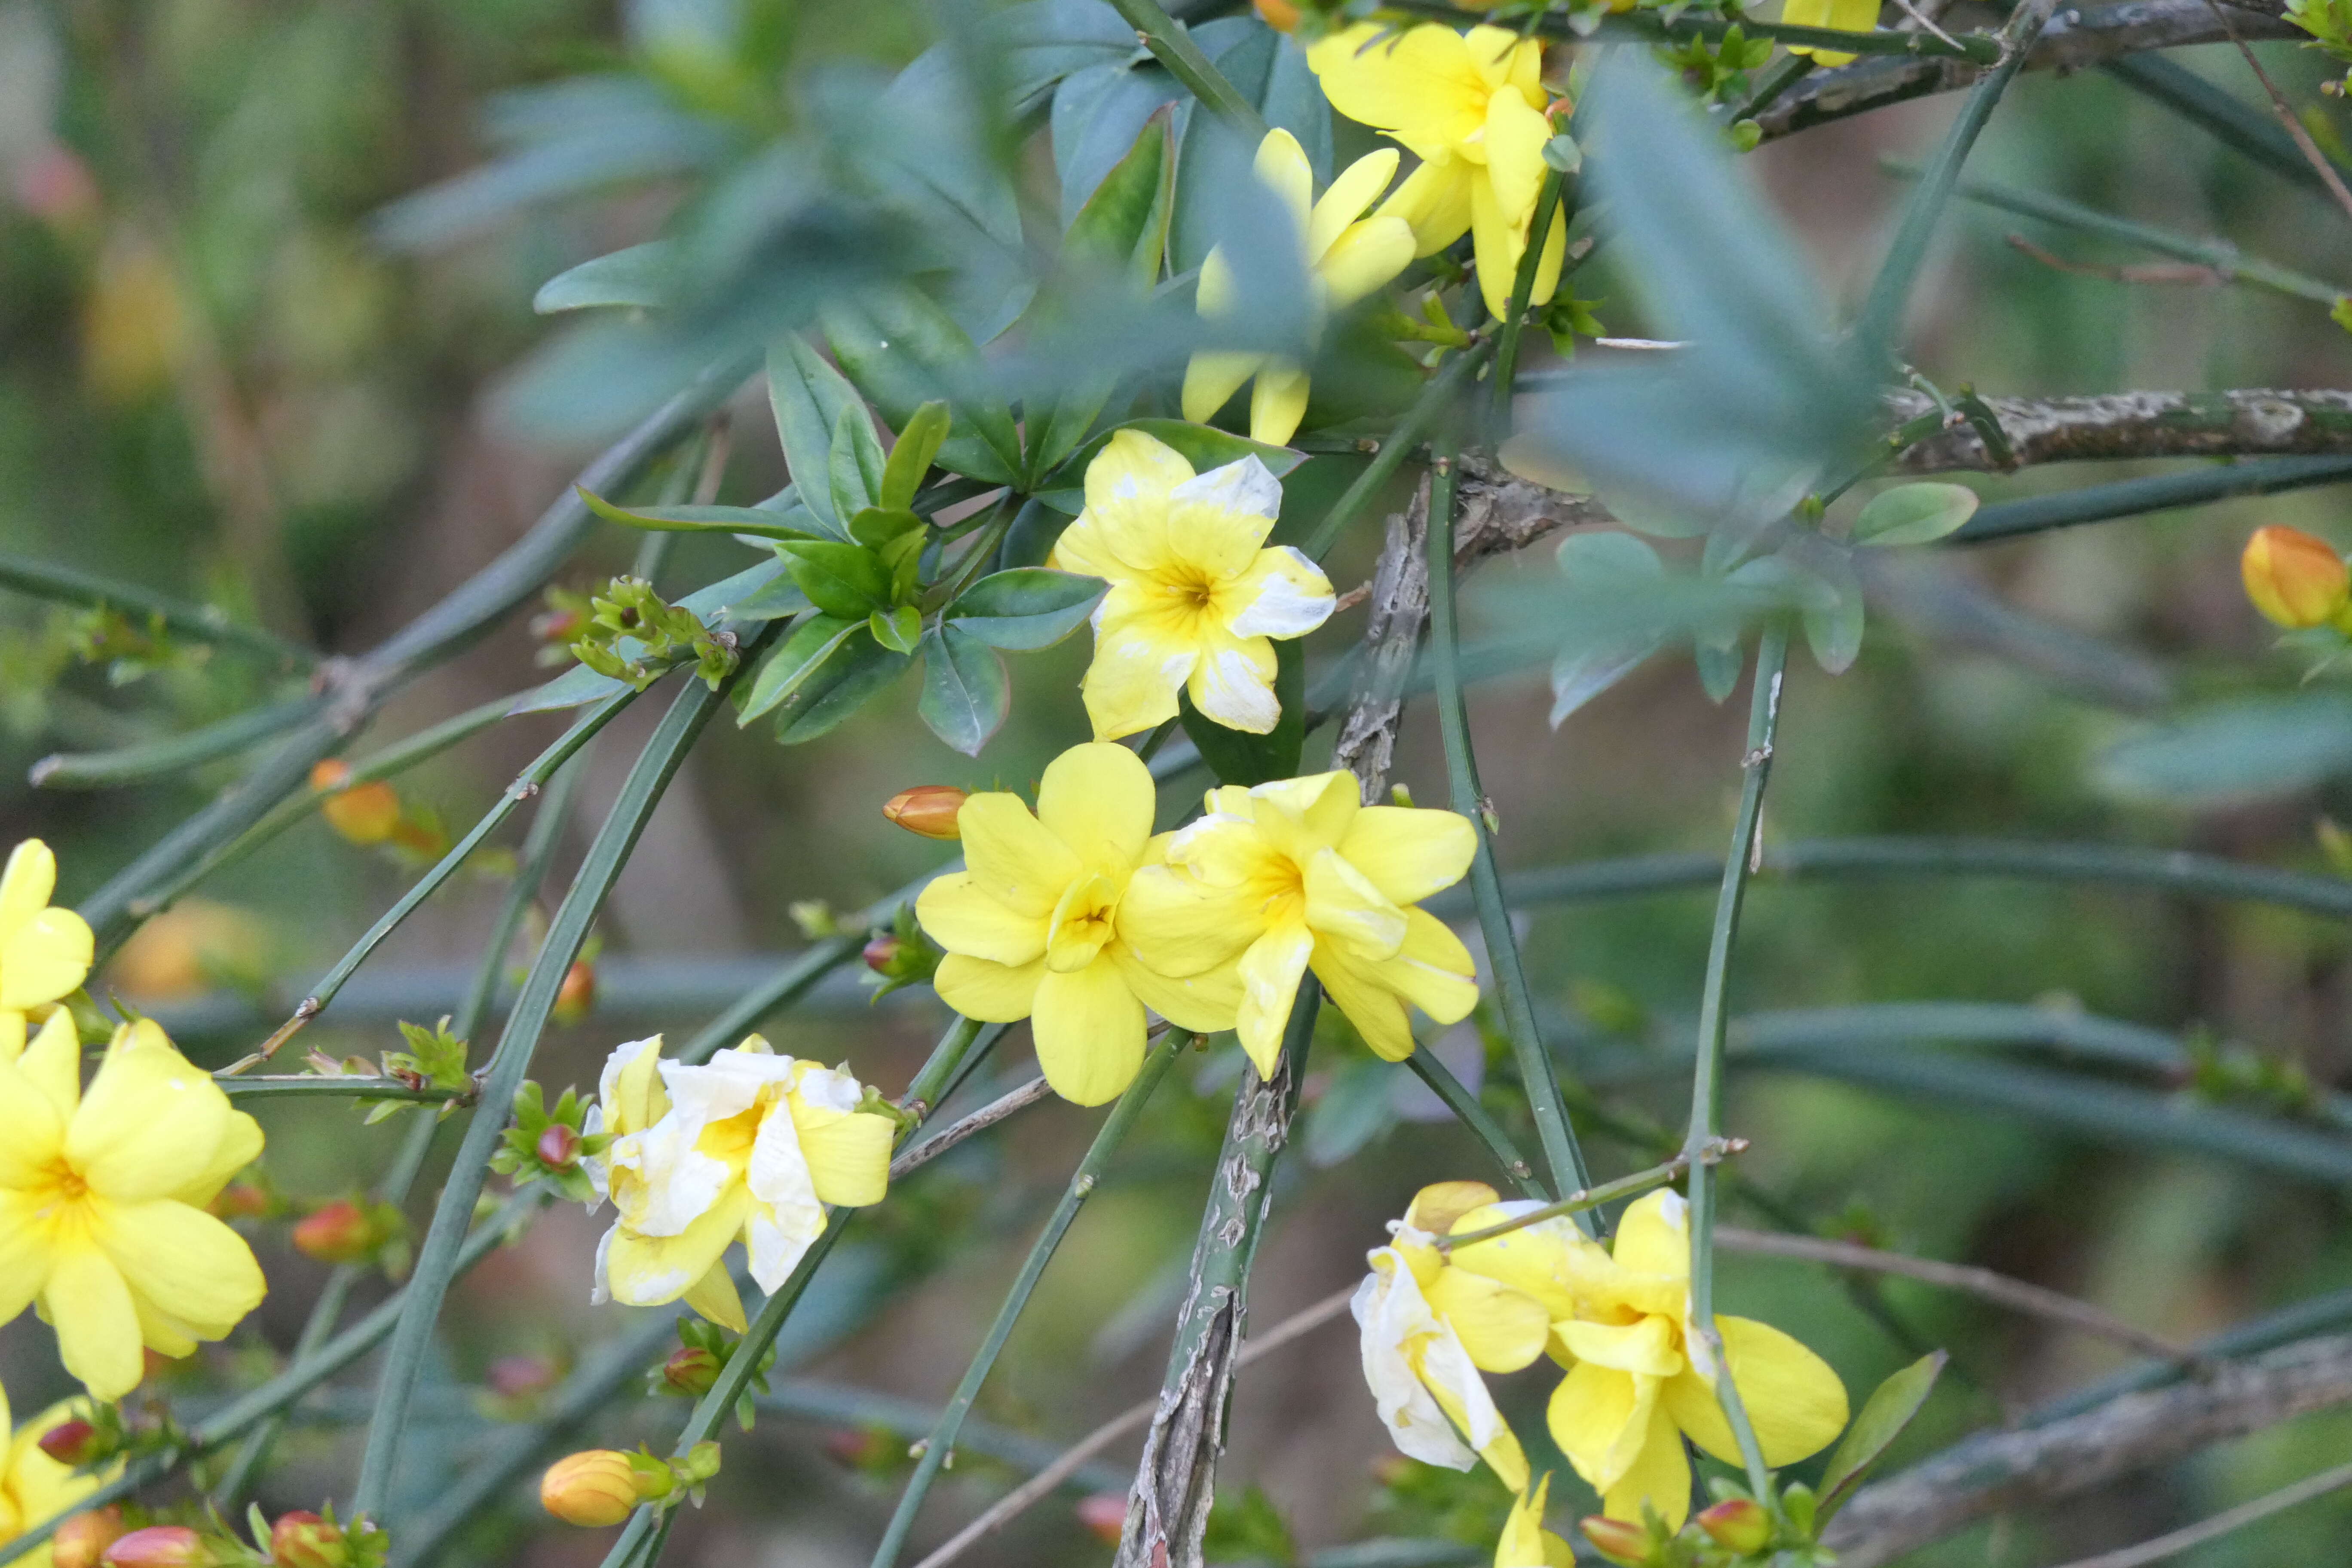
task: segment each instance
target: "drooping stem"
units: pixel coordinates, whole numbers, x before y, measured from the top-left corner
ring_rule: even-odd
[[[1700,1371],[1711,1380],[1740,1448],[1753,1494],[1760,1501],[1769,1497],[1769,1473],[1738,1388],[1728,1371],[1714,1309],[1714,1228],[1719,1185],[1705,1152],[1720,1135],[1728,973],[1747,885],[1759,846],[1762,802],[1771,763],[1786,664],[1788,628],[1778,622],[1764,632],[1758,659],[1743,765],[1743,786],[1730,849],[1726,858],[1710,939],[1706,979],[1701,999],[1692,1107],[1685,1155],[1690,1162],[1688,1218],[1691,1255],[1689,1320]]]

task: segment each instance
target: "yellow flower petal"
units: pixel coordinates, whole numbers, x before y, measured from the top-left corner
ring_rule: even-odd
[[[1009,1023],[1030,1016],[1039,985],[1046,971],[1043,958],[1017,968],[951,952],[942,959],[932,984],[942,1001],[963,1016],[986,1022]]]
[[[1670,1530],[1678,1531],[1690,1513],[1691,1468],[1673,1425],[1661,1404],[1651,1408],[1641,1445],[1623,1474],[1603,1495],[1604,1512],[1610,1517],[1640,1522],[1645,1506],[1657,1513]]]
[[[1516,1499],[1499,1537],[1495,1560],[1496,1568],[1547,1568],[1547,1540],[1550,1533],[1542,1528],[1550,1479],[1549,1473],[1537,1483],[1532,1492],[1521,1494]]]
[[[51,908],[36,910],[0,943],[0,1008],[19,1009],[52,1003],[79,988],[88,975],[94,954],[93,932],[79,915],[69,910]]]
[[[210,1078],[181,1057],[152,1021],[141,1020],[119,1029],[66,1133],[64,1154],[97,1194],[114,1202],[135,1204],[169,1195],[188,1181],[192,1172],[206,1170],[228,1129],[232,1110],[226,1097]]]
[[[1255,934],[1256,902],[1244,889],[1211,885],[1192,873],[1163,867],[1146,867],[1132,877],[1121,900],[1117,919],[1118,937],[1139,963],[1169,977],[1195,976],[1232,963]]]
[[[1318,265],[1318,277],[1325,283],[1331,307],[1341,310],[1370,295],[1396,278],[1412,261],[1417,247],[1412,226],[1400,215],[1383,215],[1360,221],[1339,235]]]
[[[257,1121],[245,1112],[232,1110],[210,1162],[168,1194],[171,1200],[200,1210],[209,1204],[230,1181],[261,1155],[265,1138]]]
[[[808,1103],[797,1094],[787,1098],[816,1196],[826,1205],[844,1206],[865,1206],[880,1202],[885,1195],[896,1125],[890,1119],[870,1112],[845,1112]]]
[[[1208,351],[1193,354],[1188,364],[1181,397],[1181,412],[1188,421],[1205,425],[1260,368],[1266,356],[1246,352]],[[1096,576],[1102,574],[1080,564],[1067,568]]]
[[[1373,966],[1374,978],[1440,1024],[1453,1024],[1468,1016],[1476,1006],[1478,993],[1473,961],[1460,940],[1442,922],[1417,907],[1405,910],[1406,934],[1398,954]]]
[[[1106,955],[1082,970],[1063,973],[1047,972],[1038,984],[1031,1024],[1040,1068],[1057,1095],[1083,1106],[1100,1105],[1122,1092],[1136,1076],[1144,1056],[1146,1022],[1143,1006],[1126,984],[1115,960]]]
[[[612,1299],[627,1305],[654,1306],[678,1300],[716,1266],[730,1242],[740,1233],[753,1202],[748,1190],[737,1183],[731,1184],[716,1203],[675,1236],[651,1237],[617,1224],[609,1233],[599,1256],[600,1281]]]
[[[1458,813],[1441,809],[1373,805],[1361,807],[1338,847],[1339,853],[1390,900],[1400,906],[1414,904],[1458,882],[1466,872],[1476,851],[1476,831],[1469,820]]]
[[[187,1324],[167,1312],[150,1297],[134,1289],[132,1300],[144,1347],[166,1357],[181,1359],[195,1354],[200,1339]]]
[[[1456,1180],[1426,1184],[1417,1192],[1402,1220],[1405,1226],[1433,1236],[1447,1235],[1456,1229],[1462,1215],[1496,1204],[1498,1194],[1491,1185],[1484,1183]]]
[[[1319,935],[1339,943],[1351,955],[1370,963],[1394,955],[1401,948],[1407,930],[1404,913],[1382,896],[1373,884],[1337,852],[1328,848],[1317,852],[1303,867],[1307,924]]]
[[[680,1298],[688,1307],[707,1320],[739,1333],[748,1332],[748,1321],[740,1294],[726,1266],[722,1262],[715,1265]]]
[[[1768,1324],[1742,1318],[1718,1315],[1717,1322],[1731,1371],[1767,1465],[1777,1468],[1801,1460],[1830,1444],[1844,1429],[1849,1415],[1846,1391],[1834,1372],[1815,1353],[1794,1338]],[[1693,1370],[1667,1384],[1664,1393],[1664,1407],[1678,1427],[1710,1454],[1736,1464],[1740,1458],[1738,1444],[1711,1386]]]
[[[1514,89],[1496,92],[1487,104],[1485,139],[1487,174],[1499,211],[1510,226],[1517,249],[1523,249],[1541,187],[1548,173],[1542,152],[1554,130],[1542,111]]]
[[[1312,202],[1313,174],[1307,156],[1292,132],[1276,126],[1263,138],[1254,161],[1254,171],[1258,180],[1271,189],[1291,215],[1302,239],[1308,232]]]
[[[1437,23],[1413,26],[1377,43],[1382,29],[1364,22],[1326,38],[1310,48],[1307,58],[1332,105],[1349,119],[1391,132],[1423,159],[1473,140],[1483,126],[1485,100],[1491,90],[1461,35]]]
[[[56,865],[54,854],[42,839],[26,839],[13,847],[4,868],[0,868],[0,942],[4,942],[42,909],[47,906],[55,889]]]
[[[1209,886],[1248,894],[1254,900],[1265,897],[1261,884],[1279,884],[1296,876],[1276,847],[1257,830],[1250,812],[1255,809],[1245,791],[1229,789],[1215,792],[1210,815],[1171,834],[1166,853],[1171,865],[1181,868]]]
[[[1647,1194],[1629,1206],[1621,1217],[1612,1255],[1619,1268],[1631,1272],[1687,1279],[1689,1268],[1688,1205],[1681,1195],[1664,1188]]]
[[[41,1214],[47,1200],[39,1194],[0,1182],[0,1324],[13,1320],[44,1292],[54,1259],[48,1227]]]
[[[28,1084],[38,1091],[62,1121],[70,1119],[78,1108],[80,1097],[79,1079],[81,1047],[78,1030],[68,1010],[62,1007],[55,1009],[29,1045],[15,1061]]]
[[[1781,20],[1790,25],[1832,28],[1843,31],[1871,31],[1876,26],[1880,0],[1786,0]],[[1849,52],[1820,49],[1810,46],[1790,45],[1790,53],[1811,56],[1817,65],[1830,68],[1850,63],[1858,57]]]
[[[1140,431],[1126,429],[1116,431],[1087,469],[1085,479],[1087,510],[1096,512],[1118,500],[1143,498],[1164,500],[1167,492],[1194,475],[1191,465],[1171,447]]]
[[[1099,742],[1070,747],[1046,766],[1039,787],[1037,820],[1089,868],[1121,879],[1140,860],[1150,837],[1156,802],[1155,787],[1147,765],[1129,748]]]
[[[1220,607],[1230,602],[1236,609],[1224,623],[1226,631],[1236,637],[1297,637],[1315,629],[1328,620],[1337,603],[1328,578],[1301,552],[1287,546],[1261,551],[1248,568],[1219,594]]]
[[[1125,943],[1116,944],[1108,950],[1129,987],[1146,1007],[1180,1027],[1204,1034],[1234,1028],[1242,995],[1237,957],[1196,973],[1181,977],[1171,976],[1143,963]]]
[[[1302,924],[1268,931],[1252,943],[1240,959],[1240,976],[1244,992],[1235,1022],[1240,1042],[1262,1078],[1274,1075],[1297,992],[1314,945],[1314,935]]]
[[[55,1328],[64,1368],[86,1386],[92,1397],[103,1401],[119,1400],[136,1387],[143,1375],[142,1339],[130,1288],[111,1261],[95,1247],[77,1246],[57,1253],[42,1294],[47,1314]]]
[[[1562,1216],[1523,1227],[1493,1239],[1458,1247],[1450,1255],[1453,1268],[1490,1278],[1541,1302],[1551,1319],[1571,1321],[1577,1305],[1570,1279],[1568,1256],[1572,1247],[1593,1246],[1573,1229],[1573,1221]],[[1491,1201],[1461,1214],[1448,1227],[1449,1234],[1465,1234],[1500,1223],[1528,1206],[1521,1203],[1500,1204]]]
[[[141,1204],[92,1205],[92,1238],[132,1290],[153,1302],[197,1338],[222,1339],[263,1300],[268,1285],[246,1239],[215,1217],[183,1204],[165,1200]]]
[[[1150,730],[1179,714],[1177,696],[1201,658],[1195,649],[1135,636],[1113,634],[1108,620],[1080,688],[1097,740],[1112,740]]]
[[[1412,237],[1414,257],[1426,257],[1447,247],[1473,227],[1473,185],[1484,178],[1484,169],[1449,152],[1423,163],[1380,207],[1376,216],[1396,217],[1406,223]]]
[[[971,873],[952,873],[934,879],[919,896],[916,907],[919,925],[943,950],[1015,967],[1032,963],[1045,952],[1048,927],[1046,919],[1016,912],[992,894]]]
[[[1581,1361],[1570,1369],[1552,1394],[1548,1408],[1548,1426],[1558,1446],[1587,1483],[1604,1495],[1633,1468],[1647,1437],[1658,1394],[1657,1381]]]
[[[1375,967],[1351,956],[1341,944],[1325,939],[1316,942],[1310,963],[1334,1005],[1338,1006],[1373,1052],[1386,1061],[1402,1061],[1416,1048],[1409,1016],[1398,994],[1379,982]]]
[[[1270,360],[1259,372],[1251,404],[1251,439],[1272,446],[1286,446],[1301,423],[1308,403],[1310,385],[1308,372],[1295,363]]]
[[[1307,233],[1307,256],[1319,273],[1328,252],[1389,186],[1402,160],[1396,150],[1383,148],[1357,160],[1335,178],[1323,196],[1315,203]]]
[[[1559,1330],[1562,1343],[1579,1361],[1652,1378],[1672,1378],[1683,1371],[1685,1364],[1673,1321],[1662,1316],[1644,1316],[1633,1323],[1622,1325],[1578,1321],[1563,1321]]]
[[[1239,638],[1217,631],[1203,638],[1201,651],[1184,684],[1193,704],[1204,717],[1226,728],[1250,733],[1270,733],[1280,721],[1280,703],[1272,688],[1277,666],[1271,642],[1264,637]]]
[[[1530,1365],[1542,1352],[1550,1329],[1549,1318],[1540,1301],[1487,1278],[1447,1267],[1423,1291],[1432,1310],[1451,1322],[1474,1363],[1486,1372],[1510,1373]]]
[[[46,1096],[26,1078],[19,1064],[0,1064],[0,1107],[5,1107],[6,1134],[0,1138],[0,1189],[25,1189],[45,1183],[63,1144],[67,1122]]]
[[[967,866],[982,889],[1016,914],[1040,920],[1050,913],[1067,887],[1081,872],[1081,861],[1061,840],[1041,825],[1017,795],[993,792],[971,795],[959,811],[959,826]]]

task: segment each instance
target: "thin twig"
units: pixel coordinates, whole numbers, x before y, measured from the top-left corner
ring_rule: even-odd
[[[2331,162],[2318,147],[2273,80],[2239,33],[2235,24],[2221,5],[2207,0],[2208,5],[2263,89],[2274,112],[2310,166],[2347,216],[2352,216],[2352,195]]]
[[[2352,1485],[2352,1463],[2314,1476],[2200,1522],[2131,1547],[2077,1561],[2065,1568],[2143,1568],[2279,1512]]]
[[[1050,1096],[1051,1087],[1041,1074],[950,1124],[948,1128],[898,1157],[890,1167],[889,1178],[896,1182],[982,1131]]]
[[[2230,278],[2212,266],[2192,263],[2148,264],[2109,266],[2072,260],[2058,256],[2014,231],[2005,237],[2007,244],[2030,258],[2054,270],[2122,283],[2221,287],[2230,283]]]
[[[1689,1155],[1679,1153],[1662,1163],[1627,1176],[1567,1194],[1560,1199],[1475,1231],[1438,1237],[1433,1246],[1443,1255],[1457,1247],[1483,1242],[1555,1218],[1577,1214],[1664,1186],[1679,1177],[1690,1167]],[[1710,1140],[1704,1152],[1705,1163],[1710,1165],[1748,1148],[1747,1139],[1718,1138]]]
[[[2142,1353],[2195,1369],[2208,1364],[2195,1352],[2120,1320],[2092,1303],[1990,1269],[1895,1253],[1857,1244],[1818,1237],[1732,1227],[1717,1228],[1717,1245],[1732,1251],[1784,1258],[1908,1278],[1967,1294],[2023,1314],[2042,1318],[2131,1348]]]

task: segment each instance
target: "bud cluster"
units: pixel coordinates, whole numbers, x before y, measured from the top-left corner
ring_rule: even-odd
[[[570,647],[583,666],[643,691],[672,666],[691,658],[698,675],[713,690],[735,668],[740,656],[733,633],[710,631],[694,612],[667,603],[646,579],[626,575],[613,578],[603,594],[590,600],[587,618]]]
[[[1778,1514],[1733,1481],[1718,1479],[1708,1483],[1717,1500],[1692,1516],[1678,1532],[1669,1529],[1654,1511],[1646,1509],[1641,1522],[1598,1516],[1581,1519],[1579,1530],[1602,1558],[1623,1568],[1747,1568],[1769,1563],[1776,1568],[1808,1568],[1832,1561],[1812,1541],[1819,1502],[1811,1489],[1794,1482],[1778,1491]]]
[[[609,1134],[587,1132],[584,1126],[589,1103],[568,1086],[551,1109],[545,1104],[541,1087],[534,1080],[525,1080],[513,1101],[514,1120],[491,1160],[491,1169],[521,1184],[545,1179],[568,1201],[589,1203],[600,1195],[591,1163],[601,1159],[612,1141]]]
[[[323,1514],[298,1509],[280,1515],[273,1525],[256,1506],[247,1514],[251,1546],[231,1535],[215,1517],[203,1526],[165,1522],[133,1528],[121,1508],[109,1508],[74,1516],[60,1526],[51,1544],[55,1568],[383,1568],[389,1549],[389,1536],[364,1519],[341,1524],[330,1504]]]
[[[603,1449],[577,1452],[555,1462],[543,1475],[541,1491],[542,1504],[554,1517],[583,1527],[600,1528],[622,1523],[642,1503],[673,1506],[682,1495],[699,1504],[704,1485],[719,1472],[719,1445],[705,1440],[681,1458],[665,1461],[642,1449],[634,1453]]]

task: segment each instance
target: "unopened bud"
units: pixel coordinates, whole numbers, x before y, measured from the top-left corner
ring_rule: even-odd
[[[826,1433],[822,1444],[828,1457],[845,1467],[859,1469],[881,1468],[894,1462],[901,1452],[888,1433],[870,1428],[838,1428]]]
[[[554,1385],[561,1376],[560,1369],[547,1358],[534,1355],[511,1355],[499,1358],[491,1363],[486,1373],[486,1382],[492,1392],[503,1398],[519,1399],[544,1392]]]
[[[1289,0],[1252,0],[1256,16],[1269,27],[1282,33],[1293,33],[1299,23],[1301,15],[1297,6]]]
[[[193,1528],[183,1526],[157,1526],[133,1531],[120,1537],[106,1549],[100,1561],[107,1568],[215,1568],[226,1559]]]
[[[551,1010],[551,1016],[556,1023],[568,1026],[585,1020],[594,1005],[597,992],[596,973],[593,963],[584,959],[575,961],[567,971]]]
[[[1074,1514],[1078,1523],[1106,1544],[1117,1545],[1122,1538],[1128,1510],[1128,1500],[1122,1492],[1104,1491],[1091,1494],[1080,1500],[1074,1507]]]
[[[38,1437],[37,1444],[42,1451],[58,1463],[71,1468],[79,1468],[95,1463],[108,1457],[110,1446],[97,1427],[87,1420],[70,1419],[49,1428]]]
[[[270,1210],[271,1204],[268,1193],[257,1184],[250,1182],[236,1182],[222,1189],[207,1206],[210,1213],[222,1220],[265,1217]]]
[[[1769,1512],[1755,1500],[1746,1498],[1734,1498],[1717,1503],[1696,1515],[1696,1522],[1712,1540],[1738,1553],[1750,1555],[1760,1553],[1771,1541],[1772,1528]]]
[[[1609,1561],[1633,1568],[1638,1568],[1650,1556],[1652,1546],[1649,1531],[1641,1524],[1602,1516],[1589,1516],[1580,1521],[1580,1529],[1591,1543]]]
[[[660,1375],[663,1384],[676,1393],[697,1397],[708,1392],[714,1384],[723,1365],[721,1360],[710,1351],[697,1347],[685,1347],[672,1353],[662,1365]]]
[[[968,795],[962,789],[948,785],[921,785],[901,792],[885,804],[882,811],[887,819],[901,827],[923,837],[941,841],[959,838],[958,815]]]
[[[108,1550],[127,1532],[120,1507],[110,1507],[72,1516],[60,1524],[51,1540],[52,1568],[100,1568]]]
[[[589,1450],[572,1454],[553,1464],[543,1475],[541,1491],[541,1502],[549,1512],[568,1522],[586,1527],[604,1527],[622,1523],[648,1496],[639,1471],[628,1455],[614,1450]]]
[[[339,1265],[362,1262],[374,1251],[381,1239],[372,1220],[357,1203],[341,1199],[312,1212],[293,1227],[290,1240],[297,1250],[318,1261]]]
[[[581,1142],[580,1134],[566,1123],[551,1121],[541,1133],[535,1145],[535,1152],[541,1163],[552,1170],[570,1170],[577,1162]]]
[[[868,968],[878,973],[889,975],[907,945],[896,936],[886,932],[876,936],[863,948],[862,958]]]
[[[2352,579],[2343,560],[2326,542],[2290,527],[2273,525],[2257,530],[2246,542],[2240,563],[2246,594],[2261,614],[2279,626],[2297,629],[2324,626],[2344,611],[2352,594]]]
[[[320,805],[321,815],[335,832],[355,845],[374,845],[389,838],[399,826],[402,815],[398,796],[390,784],[380,780],[350,784],[352,771],[348,763],[331,759],[316,763],[310,777],[313,791],[325,796]]]
[[[274,1568],[350,1568],[352,1554],[341,1529],[311,1511],[297,1510],[278,1516],[270,1536],[270,1558]]]

